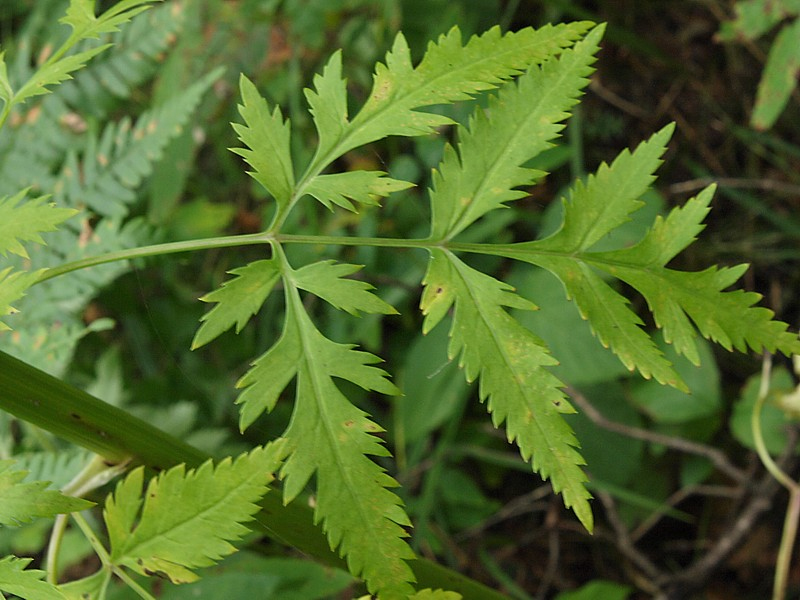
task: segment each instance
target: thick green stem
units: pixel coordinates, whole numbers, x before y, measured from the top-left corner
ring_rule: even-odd
[[[89,449],[116,463],[128,460],[160,470],[182,463],[196,468],[211,457],[141,420],[0,351],[0,408],[58,436]],[[326,536],[314,523],[311,508],[298,503],[283,505],[278,494],[270,493],[264,497],[256,522],[270,537],[331,566],[346,569],[345,561],[330,550]],[[502,600],[504,596],[456,572],[422,558],[409,561],[420,587],[441,588],[461,593],[465,599]]]

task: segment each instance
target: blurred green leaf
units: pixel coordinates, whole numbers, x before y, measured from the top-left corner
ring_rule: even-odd
[[[781,367],[776,367],[772,371],[768,398],[764,405],[761,417],[762,432],[767,450],[773,455],[777,455],[785,450],[788,439],[786,431],[786,427],[791,423],[790,419],[776,404],[781,396],[792,392],[795,386],[792,376],[787,370]],[[756,400],[758,396],[761,379],[761,375],[755,375],[747,381],[740,398],[734,405],[730,423],[731,430],[735,438],[746,447],[755,449],[751,426],[751,417]]]
[[[46,572],[32,569],[25,571],[25,567],[33,560],[29,558],[18,558],[9,556],[0,560],[0,592],[10,593],[26,600],[64,600],[66,596],[53,585],[42,580]]]
[[[689,388],[689,393],[670,387],[661,385],[654,381],[636,380],[631,383],[630,398],[636,406],[657,423],[679,424],[716,414],[721,408],[721,400],[720,377],[712,351],[709,343],[702,339],[697,340],[701,366],[694,366],[686,357],[678,356],[671,344],[666,344],[659,335],[657,345]]]
[[[800,0],[741,0],[735,4],[736,19],[722,24],[719,35],[721,39],[730,40],[740,37],[748,39],[755,39],[765,33],[788,15],[800,13]]]
[[[627,600],[633,591],[629,586],[622,585],[614,582],[601,580],[595,580],[578,589],[570,591],[562,592],[556,596],[556,600]]]
[[[408,347],[404,365],[398,376],[399,386],[404,396],[395,399],[401,428],[406,443],[411,444],[421,440],[455,416],[469,393],[470,388],[466,384],[456,361],[446,359],[448,342],[448,328],[439,327],[425,335],[420,334]]]
[[[59,514],[64,514],[89,508],[95,504],[83,499],[64,495],[59,491],[48,489],[49,482],[39,481],[22,483],[28,472],[11,470],[15,465],[15,461],[11,460],[0,461],[0,524],[13,526],[28,522],[37,517],[53,517]]]
[[[283,600],[314,600],[338,597],[354,580],[344,571],[329,568],[301,559],[264,557],[250,552],[242,552],[227,559],[218,566],[205,573],[202,579],[187,585],[167,585],[159,597],[163,600],[190,600],[200,598],[229,598],[234,599],[255,598],[271,598]]]
[[[645,443],[641,441],[609,431],[594,424],[583,412],[579,412],[573,415],[567,415],[566,419],[574,429],[581,442],[582,455],[586,458],[587,464],[586,468],[590,472],[592,481],[601,481],[623,487],[639,474],[643,464]],[[624,385],[615,381],[608,381],[597,385],[582,387],[580,391],[596,410],[611,421],[635,427],[643,426],[642,419],[633,406],[626,401],[627,394]]]
[[[439,500],[436,510],[441,511],[449,526],[455,531],[466,529],[479,523],[496,512],[501,506],[501,502],[487,497],[478,486],[473,477],[469,476],[459,469],[449,468],[442,471],[438,484],[439,494]]]
[[[232,204],[226,204],[210,201],[206,198],[198,198],[182,204],[174,210],[166,221],[170,237],[178,240],[193,239],[216,236],[222,234],[232,221],[236,212],[236,207]]]
[[[783,27],[777,36],[770,49],[765,67],[758,87],[755,106],[751,118],[751,125],[755,128],[761,130],[769,129],[773,125],[784,109],[793,91],[797,86],[797,80],[800,73],[800,17],[793,22]]]

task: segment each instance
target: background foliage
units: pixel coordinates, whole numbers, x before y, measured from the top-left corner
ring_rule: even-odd
[[[115,46],[40,104],[32,105],[0,135],[0,196],[31,185],[54,191],[59,206],[82,201],[96,209],[96,218],[72,224],[29,253],[34,264],[45,266],[117,249],[211,235],[260,231],[273,217],[259,190],[232,153],[240,71],[291,118],[297,161],[308,162],[314,131],[301,92],[331,53],[342,47],[351,94],[362,102],[370,90],[372,68],[401,28],[417,60],[428,41],[458,23],[465,37],[498,23],[506,29],[586,18],[609,23],[591,90],[571,121],[561,145],[547,152],[536,166],[555,171],[530,199],[496,213],[474,232],[472,241],[512,242],[552,231],[561,219],[555,198],[566,184],[674,120],[678,126],[654,193],[609,245],[637,240],[654,217],[714,180],[720,183],[705,235],[677,265],[690,269],[713,263],[754,263],[745,284],[767,295],[768,303],[785,322],[797,323],[795,248],[800,229],[795,206],[800,191],[797,96],[756,124],[769,132],[749,128],[771,37],[741,45],[728,41],[733,8],[724,2],[476,2],[211,0],[164,3],[116,33]],[[414,525],[413,548],[521,598],[645,597],[670,577],[674,588],[745,598],[765,597],[783,503],[773,489],[755,490],[747,481],[761,481],[747,420],[757,392],[758,357],[736,356],[700,343],[701,368],[675,356],[675,365],[690,394],[632,376],[594,338],[551,276],[488,256],[472,263],[512,284],[523,297],[536,297],[540,312],[516,311],[514,316],[537,331],[561,362],[553,371],[566,383],[580,413],[569,417],[582,444],[600,521],[595,538],[589,538],[486,419],[454,364],[445,361],[447,338],[442,326],[422,337],[416,308],[426,256],[414,251],[384,252],[371,248],[291,248],[298,264],[314,255],[359,264],[382,275],[383,298],[402,315],[382,326],[377,318],[343,319],[322,303],[310,307],[322,332],[331,338],[352,341],[400,366],[393,373],[406,396],[390,403],[348,388],[348,395],[389,427],[386,436]],[[218,286],[232,267],[263,257],[262,250],[219,251],[96,268],[31,290],[13,334],[1,337],[2,348],[158,425],[215,456],[233,455],[282,432],[290,416],[284,405],[239,436],[234,386],[253,357],[278,335],[282,306],[274,297],[243,334],[225,333],[210,346],[189,352],[204,307],[196,299]],[[426,237],[427,205],[420,196],[443,153],[443,140],[432,137],[390,140],[341,158],[340,169],[374,168],[419,185],[391,196],[379,214],[369,207],[331,219],[326,208],[309,202],[292,225],[329,235]],[[237,554],[195,585],[203,597],[220,590],[273,589],[276,597],[329,597],[352,584],[347,576],[284,558],[279,547]],[[10,71],[21,77],[41,50],[64,35],[51,16],[63,13],[65,2],[13,0],[0,7],[0,41],[19,49],[6,57]],[[5,416],[0,458],[21,456],[36,478],[66,483],[84,462],[80,453],[64,451],[55,463],[41,453],[63,448],[60,441]],[[757,500],[776,499],[775,508],[708,571],[702,562]],[[43,547],[47,524],[38,521],[24,528],[0,530],[3,552],[36,557]],[[785,412],[770,404],[763,421],[770,451],[791,461],[795,437]],[[77,535],[66,537],[63,570],[74,577],[92,571],[80,565],[89,550]],[[776,403],[794,387],[790,364],[775,369],[771,390]],[[164,583],[162,598],[192,594]],[[454,108],[447,116],[464,123],[469,105]],[[170,123],[148,136],[148,122]],[[798,29],[796,17],[778,33]]]

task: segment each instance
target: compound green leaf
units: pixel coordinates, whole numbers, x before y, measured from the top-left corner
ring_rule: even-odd
[[[545,368],[557,362],[548,352],[541,341],[510,316],[503,307],[531,309],[534,305],[515,294],[509,286],[473,269],[446,250],[434,250],[424,281],[425,286],[421,306],[425,319],[423,331],[430,331],[455,304],[448,351],[450,359],[460,354],[459,361],[469,382],[480,377],[480,398],[486,400],[495,427],[505,422],[508,440],[517,442],[524,460],[532,460],[533,468],[544,478],[550,479],[555,491],[562,494],[566,506],[571,507],[587,529],[592,530],[593,520],[588,500],[591,496],[585,486],[586,476],[580,467],[585,462],[576,449],[579,443],[561,414],[575,412],[561,390],[563,384]]]
[[[658,215],[650,229],[640,241],[623,252],[626,261],[646,267],[663,267],[679,253],[695,241],[697,236],[705,227],[703,222],[710,209],[710,205],[716,186],[712,185],[704,189],[701,193],[687,201],[683,206],[673,208],[665,218]],[[611,261],[616,253],[612,252],[605,255],[599,253],[594,256],[605,256]]]
[[[450,119],[436,114],[417,111],[420,107],[468,99],[477,92],[494,88],[533,65],[543,61],[571,44],[592,26],[587,22],[543,26],[536,30],[527,28],[515,33],[502,34],[498,26],[479,36],[474,36],[463,46],[460,31],[455,27],[430,44],[418,67],[412,65],[409,47],[402,33],[398,35],[385,63],[377,65],[372,91],[367,102],[356,116],[337,147],[337,151],[341,153],[390,135],[414,136],[431,133],[435,127],[452,123]]]
[[[31,569],[25,570],[26,566],[32,562],[32,558],[17,558],[10,555],[0,560],[0,592],[10,593],[24,600],[66,600],[66,596],[53,585],[42,580],[45,575],[44,571]]]
[[[364,205],[379,206],[379,198],[385,197],[394,192],[413,187],[412,183],[387,177],[384,172],[359,170],[340,173],[320,175],[313,179],[305,189],[305,192],[314,197],[330,210],[334,204],[351,211],[357,212],[350,199]]]
[[[360,311],[371,314],[397,314],[396,310],[390,305],[371,292],[374,287],[363,281],[344,278],[359,271],[363,266],[349,264],[335,263],[332,259],[311,264],[294,271],[292,275],[295,285],[300,288],[312,293],[321,298],[340,310],[344,310],[353,315],[358,315]]]
[[[772,352],[797,353],[800,348],[797,336],[787,331],[787,324],[772,320],[774,314],[766,308],[755,306],[761,297],[756,293],[739,290],[724,291],[739,279],[746,269],[746,264],[730,268],[710,268],[700,272],[683,272],[665,268],[666,264],[679,252],[691,243],[702,229],[714,189],[711,185],[683,206],[674,208],[666,219],[658,218],[651,229],[637,245],[615,251],[587,254],[585,258],[595,266],[628,283],[644,296],[658,326],[664,330],[664,338],[696,365],[700,362],[694,338],[697,334],[695,328],[705,337],[719,343],[725,348],[746,351],[748,347],[758,352],[765,350]]]
[[[17,525],[28,522],[39,517],[53,517],[59,514],[64,514],[89,508],[95,504],[82,499],[64,495],[60,491],[48,489],[49,483],[44,481],[23,482],[28,472],[11,470],[16,461],[10,460],[0,461],[0,525]]]
[[[330,152],[344,133],[348,124],[348,117],[346,83],[342,76],[342,56],[341,51],[336,51],[332,56],[321,74],[314,75],[314,90],[308,89],[304,90],[319,137],[317,154],[321,156]]]
[[[295,181],[290,148],[291,127],[288,120],[284,121],[280,110],[277,106],[271,112],[266,100],[261,96],[253,83],[243,75],[239,78],[242,102],[238,109],[246,125],[233,124],[233,128],[246,148],[233,148],[233,152],[243,157],[254,170],[250,175],[265,187],[268,192],[274,197],[279,207],[287,205],[294,190]]]
[[[596,265],[637,289],[647,300],[657,322],[676,345],[676,349],[695,362],[696,352],[687,340],[693,331],[688,324],[687,315],[702,335],[730,350],[735,349],[744,353],[749,348],[755,351],[782,352],[788,355],[800,353],[800,342],[796,334],[787,331],[787,324],[773,320],[774,313],[765,307],[755,306],[761,299],[761,294],[742,290],[724,291],[743,275],[748,265],[725,268],[711,267],[701,272],[685,272],[668,269],[655,271],[603,262]]]
[[[104,44],[72,54],[64,55],[79,42],[92,38],[98,38],[103,34],[117,31],[118,27],[149,7],[152,3],[159,0],[123,0],[116,3],[99,17],[95,17],[95,0],[71,0],[65,15],[59,22],[69,25],[73,30],[70,36],[51,58],[44,62],[24,84],[14,94],[7,79],[5,66],[0,67],[0,89],[0,98],[4,99],[8,105],[19,104],[31,97],[48,93],[48,86],[56,85],[70,78],[72,73],[82,68],[93,57],[111,47],[111,44]]]
[[[12,304],[24,296],[26,290],[37,282],[45,270],[38,270],[34,272],[23,272],[25,271],[12,272],[12,267],[0,270],[0,317],[4,317],[11,314],[18,312]],[[0,331],[8,330],[11,328],[5,323],[0,320]]]
[[[41,244],[45,243],[40,233],[56,230],[58,225],[78,212],[73,209],[56,207],[55,205],[46,203],[46,196],[28,200],[20,204],[27,195],[27,190],[23,190],[12,197],[0,198],[0,255],[4,256],[9,252],[25,258],[29,257],[21,241],[30,241]]]
[[[213,309],[201,317],[202,325],[197,332],[192,343],[192,350],[210,342],[222,333],[235,325],[238,334],[252,316],[256,314],[280,278],[280,271],[274,260],[266,259],[253,262],[228,272],[236,277],[223,283],[221,287],[199,299],[204,302],[213,302],[218,303]]]
[[[602,216],[600,208],[591,209],[590,204],[607,205],[609,187],[599,184],[598,177],[572,195],[599,220],[608,222],[601,229],[581,217],[574,202],[565,204],[564,228],[542,242],[528,242],[494,247],[492,253],[544,267],[558,277],[601,342],[609,346],[629,369],[638,369],[643,376],[683,389],[685,385],[649,335],[642,329],[642,320],[628,307],[628,301],[598,275],[602,270],[633,287],[644,296],[659,328],[663,329],[665,340],[695,364],[699,364],[699,354],[695,339],[698,333],[728,349],[780,352],[790,355],[800,351],[800,342],[784,323],[773,320],[774,313],[763,307],[755,306],[761,297],[751,291],[724,291],[739,279],[746,269],[745,265],[729,268],[710,268],[700,272],[682,272],[666,268],[666,264],[693,241],[701,229],[715,188],[709,187],[680,207],[673,209],[666,218],[657,217],[652,227],[640,242],[632,246],[605,252],[586,251],[598,237],[598,233],[624,218],[625,208],[617,208],[615,216]],[[660,152],[661,143],[654,138],[642,154],[643,144],[632,155],[624,155],[605,170],[604,180],[609,183],[619,176],[613,172],[624,163],[639,175],[640,185],[625,183],[628,207],[636,202],[634,193],[643,186]]]
[[[59,60],[46,63],[35,72],[32,77],[19,88],[11,100],[11,104],[19,104],[32,97],[49,93],[48,86],[56,85],[71,78],[72,73],[82,68],[93,57],[109,48],[111,44],[106,44],[67,56]]]
[[[238,384],[244,390],[238,401],[242,406],[241,426],[246,428],[265,408],[270,410],[283,390],[296,376],[296,399],[291,421],[284,435],[291,447],[291,453],[282,470],[285,501],[290,501],[302,491],[312,476],[316,476],[315,519],[322,522],[331,547],[345,556],[351,573],[364,578],[370,592],[382,598],[405,598],[412,593],[413,574],[405,561],[414,556],[403,538],[407,535],[403,527],[409,524],[400,500],[390,489],[398,484],[368,456],[385,456],[389,453],[375,434],[383,431],[365,413],[349,402],[336,385],[334,378],[345,379],[365,389],[388,394],[399,393],[384,371],[373,366],[379,359],[373,355],[327,339],[313,325],[305,311],[298,289],[305,276],[286,268],[286,319],[283,333],[276,345],[260,358]],[[353,266],[325,264],[327,269]]]
[[[643,205],[640,197],[655,179],[653,174],[661,163],[660,158],[666,150],[666,145],[674,130],[674,124],[669,124],[646,141],[641,143],[633,153],[625,150],[613,162],[611,166],[603,163],[595,174],[590,175],[586,184],[578,181],[572,190],[569,199],[564,201],[564,220],[560,229],[549,238],[532,244],[542,250],[556,250],[566,253],[575,253],[587,250],[611,231],[627,221],[629,215]]]
[[[99,16],[95,16],[95,0],[71,0],[65,16],[61,18],[60,22],[69,25],[74,30],[71,39],[77,41],[92,38],[98,38],[101,34],[114,32],[118,30],[119,25],[123,24],[141,12],[148,9],[154,2],[158,2],[162,0],[123,0],[115,3],[106,11]]]
[[[506,85],[490,100],[488,110],[475,112],[467,128],[459,127],[458,155],[451,147],[447,147],[440,169],[434,173],[431,201],[433,210],[431,239],[452,238],[484,214],[527,194],[515,188],[532,184],[545,173],[520,166],[552,145],[551,141],[564,126],[560,122],[569,116],[566,111],[576,103],[581,89],[585,87],[604,27],[596,28],[583,40],[563,52],[560,58],[547,61],[540,68],[534,67],[527,73],[519,77],[516,85]]]
[[[530,262],[546,268],[559,278],[564,286],[568,297],[574,300],[583,318],[588,321],[593,331],[602,344],[612,350],[629,370],[637,369],[646,378],[654,377],[657,381],[688,391],[684,383],[649,335],[642,327],[643,322],[629,306],[629,301],[605,282],[587,262],[569,257],[542,256],[530,257]]]
[[[107,500],[104,515],[111,543],[111,559],[115,564],[124,565],[143,575],[162,574],[176,584],[197,580],[197,576],[192,569],[211,565],[236,550],[229,542],[238,540],[250,530],[242,524],[252,519],[259,509],[257,502],[267,491],[273,475],[285,457],[287,446],[285,440],[277,440],[264,447],[257,448],[232,460],[228,457],[215,466],[210,460],[195,470],[186,471],[185,465],[179,465],[153,478],[148,485],[142,502],[143,468],[136,469],[121,483]]]

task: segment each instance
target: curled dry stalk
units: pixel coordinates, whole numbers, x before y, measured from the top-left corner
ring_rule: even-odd
[[[774,461],[767,450],[764,440],[761,427],[761,414],[764,404],[769,393],[772,359],[771,354],[765,354],[762,364],[762,374],[759,392],[753,411],[751,419],[751,426],[758,456],[769,473],[783,486],[789,491],[790,496],[785,518],[775,571],[772,600],[785,600],[788,583],[788,577],[793,548],[797,534],[800,517],[800,484],[787,475]],[[795,362],[796,369],[799,364]]]

